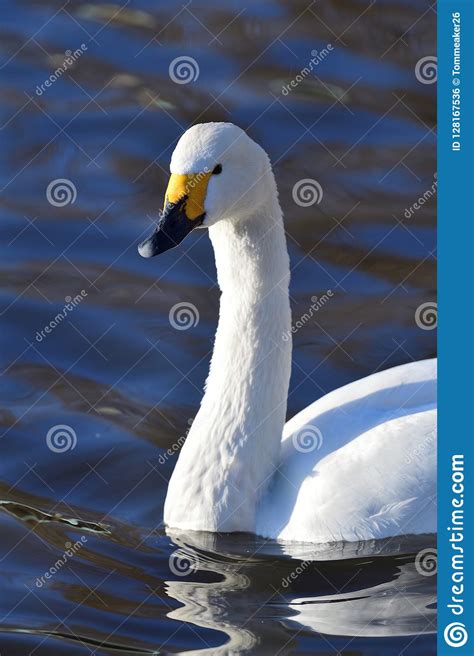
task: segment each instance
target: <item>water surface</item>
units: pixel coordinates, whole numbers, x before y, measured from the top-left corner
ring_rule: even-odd
[[[307,312],[314,296],[330,298],[294,335],[294,362],[288,409],[289,417],[328,391],[372,372],[435,354],[435,331],[416,323],[417,308],[435,300],[435,194],[413,210],[414,204],[435,184],[435,86],[415,77],[416,62],[435,53],[435,11],[426,0],[219,2],[194,1],[186,5],[140,0],[118,3],[5,0],[0,37],[2,163],[0,173],[2,219],[1,296],[2,336],[0,504],[1,564],[0,650],[10,655],[188,653],[422,655],[435,653],[435,577],[421,575],[415,565],[416,553],[433,546],[430,539],[409,539],[379,544],[327,546],[316,554],[244,536],[167,535],[162,525],[163,500],[178,448],[199,405],[217,320],[218,300],[213,254],[205,231],[191,235],[179,249],[150,262],[139,258],[135,246],[151,228],[163,199],[170,155],[180,134],[192,123],[212,120],[236,122],[267,149],[273,161],[284,212],[292,269],[291,298],[295,322]],[[319,202],[304,208],[292,200],[293,185],[306,178],[317,180],[324,194]],[[175,83],[168,72],[172,60],[183,55],[195,59],[200,77],[186,85]],[[175,330],[169,320],[170,308],[183,301],[196,307],[200,322],[185,331]],[[76,202],[56,205],[48,201],[47,186],[57,178],[72,182]],[[60,424],[69,428],[70,448],[50,449],[46,435]],[[284,88],[330,43],[330,53],[286,94]],[[82,54],[47,88],[43,83],[83,44]],[[66,315],[49,334],[43,329],[63,311]]]

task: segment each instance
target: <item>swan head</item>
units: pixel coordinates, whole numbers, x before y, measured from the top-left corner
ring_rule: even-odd
[[[171,174],[165,195],[164,204],[156,229],[138,248],[142,257],[152,257],[178,245],[194,228],[211,226],[222,220],[238,221],[258,214],[261,208],[271,201],[270,194],[275,188],[269,159],[265,151],[240,128],[230,123],[218,123],[197,124],[186,131],[179,140],[171,158],[170,168]],[[261,183],[269,174],[271,185]]]

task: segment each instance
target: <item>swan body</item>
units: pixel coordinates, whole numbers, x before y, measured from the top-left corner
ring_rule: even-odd
[[[426,360],[392,368],[351,383],[324,396],[293,417],[284,427],[280,468],[259,507],[256,533],[281,540],[308,542],[316,535],[321,542],[366,540],[384,538],[402,534],[433,533],[436,526],[436,360]]]
[[[414,362],[369,376],[325,395],[284,425],[291,366],[291,317],[289,299],[290,268],[278,194],[269,158],[240,128],[226,122],[195,125],[182,136],[172,156],[170,181],[157,231],[138,248],[146,258],[174,247],[194,228],[207,227],[214,250],[221,297],[218,328],[205,393],[170,480],[164,510],[165,525],[183,531],[250,532],[273,539],[295,542],[355,541],[409,534],[431,533],[436,531],[435,499],[436,361]]]

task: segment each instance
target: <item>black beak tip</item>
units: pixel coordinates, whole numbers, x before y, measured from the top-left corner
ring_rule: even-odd
[[[141,256],[145,258],[150,258],[157,254],[153,246],[153,237],[149,237],[138,245],[138,251]]]
[[[160,217],[157,227],[153,234],[139,244],[138,249],[139,254],[145,258],[150,258],[165,252],[175,247],[197,226],[201,224],[205,214],[203,214],[195,219],[191,220],[188,219],[185,212],[185,205],[186,197],[183,197],[180,201],[174,204],[168,202]]]

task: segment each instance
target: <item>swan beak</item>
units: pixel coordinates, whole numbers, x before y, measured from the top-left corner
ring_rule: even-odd
[[[205,216],[204,205],[208,181],[211,174],[207,172],[198,174],[171,174],[165,197],[165,201],[156,230],[137,247],[141,256],[147,258],[160,254],[176,246],[196,227],[202,224]]]
[[[157,227],[153,234],[142,242],[138,247],[139,253],[142,257],[149,258],[163,253],[176,246],[196,227],[201,224],[205,214],[193,220],[188,219],[185,211],[186,197],[184,197],[177,203],[167,203],[161,214]]]

